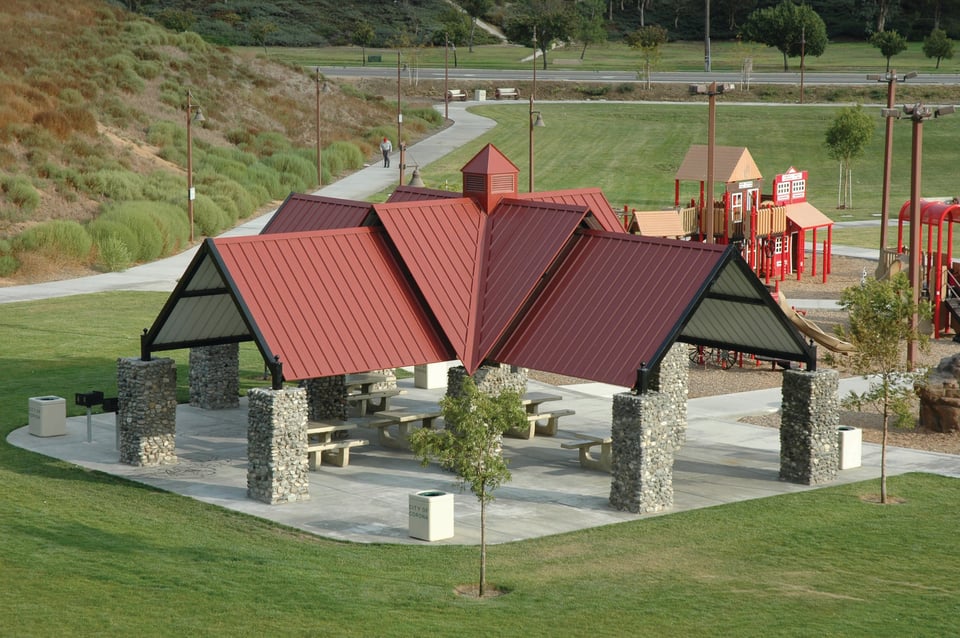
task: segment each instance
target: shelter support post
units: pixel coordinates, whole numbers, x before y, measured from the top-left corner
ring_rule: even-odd
[[[175,446],[176,406],[176,365],[172,358],[160,358],[147,361],[136,358],[119,358],[117,370],[118,392],[118,408],[116,419],[119,436],[119,462],[136,466],[155,466],[176,463]]]
[[[208,410],[234,408],[239,406],[239,342],[218,345],[194,347],[190,349],[189,360],[189,375],[190,405]]]
[[[247,494],[249,498],[272,505],[309,500],[309,488],[307,448],[307,409],[306,390],[302,388],[253,388],[248,394],[248,451]]]
[[[839,461],[838,454],[837,427],[839,423],[839,375],[836,370],[810,371],[799,371],[789,370],[784,372],[782,391],[782,410],[780,434],[780,479],[808,485],[815,485],[829,482],[836,479]]]
[[[334,375],[334,376],[314,378],[305,381],[304,386],[307,394],[308,414],[309,419],[313,421],[340,420],[347,420],[347,408],[345,375]]]

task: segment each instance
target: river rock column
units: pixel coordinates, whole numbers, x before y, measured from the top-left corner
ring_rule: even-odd
[[[309,488],[307,450],[307,407],[306,390],[302,388],[286,388],[279,390],[267,388],[254,388],[248,392],[248,454],[247,493],[249,498],[271,504],[305,501],[309,499]]]
[[[344,374],[332,376],[308,379],[303,384],[305,389],[309,420],[315,421],[328,420],[347,420],[346,386]]]
[[[661,361],[653,377],[650,389],[664,395],[670,401],[670,411],[672,412],[670,437],[674,453],[681,448],[686,439],[689,368],[689,344],[675,343]]]
[[[117,362],[118,386],[118,410],[116,419],[119,432],[119,462],[137,466],[153,466],[176,463],[175,445],[176,399],[176,368],[174,360],[169,358],[158,358],[147,361],[136,358],[119,358]]]
[[[208,410],[234,408],[239,406],[239,343],[194,347],[189,350],[189,373],[190,405]]]
[[[672,469],[673,465],[676,411],[672,397],[662,393],[649,391],[644,394],[621,393],[613,396],[612,451],[612,471],[610,503],[615,509],[643,514],[660,511],[673,505]]]
[[[522,396],[526,393],[527,381],[527,369],[504,365],[486,366],[485,364],[473,374],[474,381],[479,391],[495,396],[505,391],[513,391]],[[468,376],[463,366],[458,366],[448,369],[448,381],[447,394],[451,396],[459,395],[463,380]]]
[[[782,388],[782,409],[780,433],[780,479],[808,485],[822,484],[833,480],[837,477],[839,457],[837,429],[839,422],[839,373],[835,370],[826,370],[813,372],[788,370],[784,372]]]

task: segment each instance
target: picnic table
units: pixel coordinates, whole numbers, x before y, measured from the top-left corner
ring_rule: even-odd
[[[310,470],[316,470],[321,464],[324,459],[340,468],[349,465],[350,448],[369,444],[368,440],[358,439],[348,439],[349,431],[354,429],[356,425],[352,423],[323,421],[309,421],[307,429],[307,440],[308,464]]]
[[[578,440],[561,442],[561,447],[565,449],[579,449],[579,464],[587,469],[609,472],[612,472],[612,437],[597,437],[580,433],[573,433]],[[595,458],[591,452],[591,448],[600,446],[600,458]]]
[[[389,402],[391,398],[400,394],[400,390],[393,388],[374,390],[373,386],[386,381],[387,377],[382,374],[372,373],[346,374],[345,383],[347,395],[346,399],[347,403],[356,408],[359,417],[365,416],[369,413],[377,412],[389,409]]]
[[[393,411],[379,411],[377,419],[371,422],[370,426],[378,429],[378,441],[382,446],[400,449],[410,449],[409,437],[412,427],[419,427],[432,428],[435,420],[442,416],[442,412],[438,411],[412,412],[406,412],[401,410]],[[395,425],[399,433],[395,436],[387,429]]]
[[[540,409],[544,403],[562,400],[562,396],[543,392],[529,392],[521,397],[521,403],[524,407],[527,415],[527,426],[515,428],[505,431],[506,435],[516,438],[531,439],[536,434],[547,436],[555,436],[558,430],[559,418],[575,414],[574,410],[566,409],[556,409],[545,412]],[[542,420],[547,422],[541,425]]]

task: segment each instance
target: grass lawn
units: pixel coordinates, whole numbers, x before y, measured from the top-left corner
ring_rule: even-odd
[[[580,46],[559,47],[548,54],[548,69],[597,70],[640,70],[643,65],[641,53],[621,43],[610,43],[600,46],[588,47],[582,61]],[[360,66],[366,55],[380,56],[380,62],[368,62],[369,66],[396,67],[397,50],[348,46],[318,48],[272,47],[268,49],[268,56],[301,66]],[[887,61],[877,49],[866,43],[829,43],[822,57],[805,57],[805,70],[810,72],[884,73]],[[783,62],[781,53],[772,47],[714,40],[711,44],[712,70],[716,72],[739,72],[744,58],[752,58],[754,72],[783,72]],[[475,46],[472,53],[465,46],[457,49],[457,66],[464,68],[491,69],[513,69],[529,64],[530,48],[509,44]],[[654,71],[704,71],[704,47],[702,41],[672,41],[661,47],[661,58]],[[902,72],[914,70],[924,73],[957,73],[960,68],[960,60],[942,60],[940,69],[936,69],[936,60],[924,57],[921,42],[910,42],[907,50],[892,59],[892,66]],[[440,68],[444,67],[444,48],[440,47],[403,48],[400,59],[412,66]],[[233,47],[247,55],[263,55],[263,47]],[[800,61],[799,57],[789,59],[789,71],[799,72]],[[447,62],[450,68],[454,67],[454,57],[451,51]]]
[[[479,635],[670,635],[949,635],[960,612],[960,557],[949,542],[949,531],[960,525],[960,481],[921,474],[891,479],[891,492],[906,502],[881,508],[858,497],[878,491],[876,481],[717,507],[489,548],[489,579],[509,594],[482,602],[459,598],[453,588],[476,579],[478,551],[475,547],[363,545],[330,541],[16,449],[0,441],[0,519],[3,635],[30,636],[65,635],[302,635],[323,630],[340,636]],[[140,330],[151,322],[166,296],[159,293],[107,293],[0,306],[0,355],[6,372],[0,380],[0,434],[26,424],[27,398],[51,393],[66,397],[73,415],[72,393],[95,388],[115,393],[115,357],[137,355]],[[262,385],[258,357],[245,348],[241,362],[243,386]]]
[[[633,103],[537,103],[547,127],[534,129],[536,190],[600,186],[613,206],[649,210],[673,206],[674,175],[690,145],[707,143],[707,104]],[[773,177],[791,166],[809,171],[808,200],[836,221],[872,219],[880,210],[884,136],[884,124],[877,108],[868,108],[876,123],[875,134],[864,156],[853,167],[853,209],[837,210],[838,163],[826,156],[825,133],[840,106],[763,106],[723,103],[717,106],[716,144],[747,147],[764,177],[763,191],[769,194]],[[476,106],[472,111],[496,119],[499,125],[488,133],[420,170],[427,187],[460,190],[462,179],[460,169],[487,141],[494,144],[519,166],[521,191],[526,191],[528,180],[528,103]],[[947,117],[926,123],[923,152],[923,192],[933,197],[956,194],[955,165],[960,140],[960,117]],[[905,121],[895,124],[890,208],[894,217],[910,194],[910,126]],[[681,200],[698,196],[698,182],[681,183]],[[416,147],[408,153],[408,162],[416,163]]]

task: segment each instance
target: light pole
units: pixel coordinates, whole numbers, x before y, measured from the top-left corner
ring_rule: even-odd
[[[537,47],[536,26],[533,27],[533,45],[532,86],[529,101],[528,127],[529,131],[529,180],[528,189],[530,193],[534,192],[534,185],[535,181],[534,174],[534,127],[544,127],[545,125],[540,111],[534,110],[534,106],[536,86],[536,72],[537,62],[536,57]]]
[[[397,143],[400,151],[399,164],[399,184],[403,186],[405,151],[404,144],[402,140],[402,122],[401,99],[401,52],[398,48],[397,55]]]
[[[800,75],[800,104],[804,104],[804,85],[805,63],[805,23],[801,28],[801,52]]]
[[[188,204],[189,242],[192,244],[194,240],[194,209],[195,191],[193,186],[192,161],[192,121],[200,123],[205,120],[200,106],[192,104],[192,93],[188,89],[186,110],[187,142],[187,170]]]
[[[448,70],[449,42],[448,37],[445,33],[445,45],[444,68],[444,116],[445,120],[449,120],[448,106],[449,108],[448,78]]]
[[[918,350],[918,341],[912,337],[918,331],[919,319],[916,309],[920,301],[921,277],[921,265],[920,261],[921,243],[920,233],[922,140],[922,125],[925,120],[953,113],[955,106],[930,107],[918,103],[911,106],[904,106],[902,112],[896,109],[885,108],[881,111],[884,117],[898,119],[905,116],[913,122],[911,157],[910,233],[909,266],[908,272],[912,291],[912,303],[915,308],[910,321],[911,335],[907,349],[907,368],[912,371],[916,369]]]
[[[889,195],[891,176],[893,132],[893,117],[886,117],[884,163],[882,185],[881,222],[879,260],[879,268],[884,267],[884,252],[887,247],[887,240],[889,217]],[[882,75],[876,74],[867,75],[867,79],[888,83],[887,109],[894,110],[896,87],[897,82],[917,77],[917,72],[910,72],[898,78],[895,69]]]
[[[713,82],[709,85],[690,85],[689,89],[691,93],[708,95],[708,133],[705,204],[703,213],[705,217],[704,231],[707,243],[714,243],[714,212],[713,208],[714,186],[715,136],[716,96],[725,92],[733,90],[734,84],[729,84]]]
[[[321,149],[321,110],[320,105],[321,83],[321,73],[318,66],[316,69],[316,142],[317,164],[317,172],[318,188],[322,186],[322,172]]]
[[[710,34],[710,0],[706,0],[705,7],[705,29],[704,52],[705,72],[711,72],[711,57]]]

